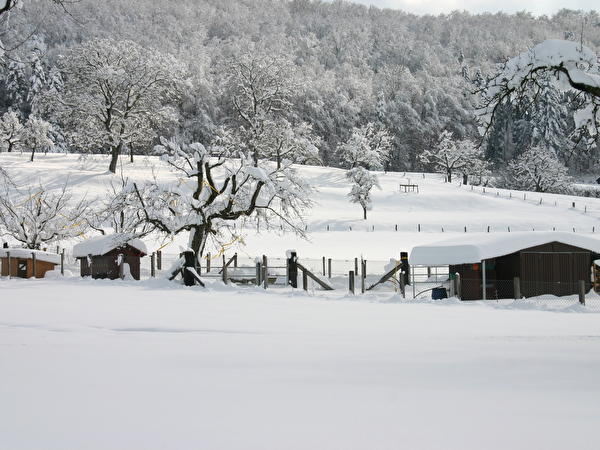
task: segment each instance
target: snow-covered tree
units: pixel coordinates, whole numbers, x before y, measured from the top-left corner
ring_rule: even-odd
[[[316,147],[308,138],[313,131],[304,123],[296,125],[289,113],[292,105],[291,100],[301,87],[295,76],[294,67],[290,60],[282,55],[274,54],[256,45],[247,44],[251,47],[225,62],[226,75],[225,92],[227,106],[232,107],[234,119],[238,123],[241,137],[253,156],[255,162],[263,158],[271,158],[280,162],[284,157],[295,161],[296,157],[303,160],[308,155],[313,159]]]
[[[4,191],[0,197],[0,229],[3,235],[8,235],[20,242],[30,249],[40,249],[43,245],[77,236],[87,228],[86,218],[89,210],[89,203],[85,198],[75,201],[66,184],[61,190],[50,192],[41,186],[37,187],[31,186],[13,193],[8,182],[4,187]]]
[[[568,174],[567,168],[561,163],[552,151],[538,147],[534,147],[515,158],[509,163],[506,172],[504,183],[506,188],[537,192],[568,193],[571,189],[572,178]]]
[[[352,132],[348,140],[339,145],[337,151],[338,156],[343,166],[349,169],[357,167],[363,167],[367,169],[378,170],[382,169],[386,161],[388,160],[391,147],[391,138],[385,129],[377,129],[373,123],[369,123],[361,128],[353,128]]]
[[[164,140],[157,150],[164,153],[163,158],[179,176],[177,184],[161,182],[160,178],[146,183],[130,183],[124,190],[123,195],[136,200],[145,222],[161,232],[172,235],[189,231],[189,246],[198,256],[202,255],[209,239],[230,240],[235,231],[233,227],[238,220],[254,221],[266,230],[292,231],[304,236],[303,215],[312,204],[311,195],[314,189],[300,177],[289,161],[283,161],[279,167],[272,162],[263,160],[255,161],[254,156],[234,134],[223,132],[208,149],[200,143],[186,145]]]
[[[22,147],[24,127],[15,111],[9,111],[0,117],[0,151],[4,151],[8,152],[19,151]]]
[[[183,80],[183,71],[180,64],[172,58],[129,41],[114,42],[105,38],[84,43],[73,48],[61,64],[63,78],[62,100],[56,114],[64,126],[71,131],[74,143],[81,147],[91,149],[106,149],[111,156],[109,170],[114,173],[117,166],[118,157],[124,149],[148,145],[160,130],[175,121],[177,117],[172,105],[179,95]]]
[[[35,153],[38,148],[43,148],[47,149],[53,147],[53,141],[48,137],[52,127],[51,124],[41,119],[31,115],[28,119],[23,130],[23,137],[22,141],[23,147],[31,150],[31,156],[30,160],[33,162]]]
[[[352,184],[351,192],[347,195],[352,203],[357,203],[363,208],[363,219],[367,220],[367,212],[372,209],[372,204],[371,191],[373,187],[377,187],[381,189],[377,175],[373,174],[368,169],[358,166],[348,170],[346,173],[346,177]]]
[[[596,136],[600,119],[600,73],[596,54],[591,49],[576,42],[556,40],[547,40],[537,45],[529,51],[507,61],[497,75],[491,79],[485,89],[486,100],[480,112],[484,123],[488,127],[499,108],[508,103],[528,98],[534,100],[548,87],[548,82],[558,90],[578,95],[579,107],[574,113],[575,126],[581,133]]]
[[[352,184],[351,191],[348,195],[351,202],[360,204],[363,209],[363,218],[367,219],[367,212],[372,208],[370,191],[375,186],[380,188],[377,175],[369,172],[370,169],[381,170],[388,159],[391,146],[391,138],[385,130],[376,130],[374,124],[370,123],[360,128],[354,128],[349,139],[338,146],[337,154],[343,164],[347,168],[346,177]]]
[[[470,140],[454,141],[451,131],[442,131],[437,147],[432,150],[425,150],[420,156],[421,162],[432,167],[434,170],[444,172],[447,182],[452,182],[452,175],[457,172],[462,173],[465,182],[468,175],[475,174],[477,170],[483,169],[485,165],[482,161],[484,158],[483,152],[479,150]]]

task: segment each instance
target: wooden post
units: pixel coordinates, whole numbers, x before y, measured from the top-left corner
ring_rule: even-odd
[[[294,288],[298,287],[297,279],[298,275],[297,255],[296,252],[290,252],[290,256],[287,260],[287,265],[288,285],[290,285]]]
[[[364,260],[362,261],[361,262],[361,293],[364,294],[366,286],[365,287],[366,281],[366,261]]]
[[[349,271],[349,290],[353,295],[355,292],[355,281],[354,277],[355,273],[354,271]]]
[[[65,249],[63,248],[61,252],[60,264],[61,268],[61,275],[64,276],[64,272],[65,254]]]
[[[331,279],[332,275],[332,260],[330,257],[328,260],[328,278]]]
[[[579,280],[579,301],[581,305],[585,306],[586,302],[585,301],[585,294],[586,296],[585,287],[585,281],[583,280]]]
[[[262,270],[263,272],[262,277],[263,285],[264,289],[267,289],[268,285],[268,261],[266,255],[263,255],[262,264]]]
[[[322,261],[323,276],[326,276],[326,258],[324,257],[323,256]]]
[[[193,274],[188,271],[187,268],[190,267],[195,269],[196,267],[195,259],[195,255],[193,251],[185,251],[184,254],[185,261],[184,263],[183,274],[184,286],[194,286],[195,282],[195,278]]]
[[[406,285],[405,280],[406,280],[404,271],[402,271],[401,270],[399,279],[400,289],[403,297],[405,297],[405,291]]]
[[[32,263],[33,275],[32,273],[33,278],[37,278],[37,262],[36,253],[34,252],[32,252]]]
[[[209,273],[211,269],[211,254],[209,251],[206,256],[206,272]]]
[[[159,250],[157,252],[157,270],[162,270],[162,252],[163,251]]]
[[[262,271],[261,262],[257,261],[255,267],[255,285],[258,286],[261,284]]]
[[[308,274],[306,269],[302,270],[302,275],[303,289],[304,291],[308,291]]]
[[[521,294],[520,283],[520,278],[518,277],[514,277],[514,296],[515,300],[518,300],[522,298]]]
[[[10,251],[7,251],[7,259],[8,269],[7,274],[8,278],[11,278],[11,260]]]
[[[355,258],[355,265],[354,263],[355,268],[354,272],[355,274],[359,274],[360,273],[359,271],[358,258]]]
[[[151,255],[151,277],[154,278],[155,278],[156,274],[156,254],[154,251]]]

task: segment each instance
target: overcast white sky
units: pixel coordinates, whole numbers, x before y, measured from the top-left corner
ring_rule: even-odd
[[[464,10],[474,13],[490,12],[495,13],[501,11],[508,13],[514,13],[520,11],[527,11],[536,16],[553,14],[564,8],[587,11],[594,10],[600,11],[600,2],[593,0],[572,0],[568,1],[560,0],[532,0],[528,1],[518,0],[347,0],[356,3],[376,6],[380,8],[388,8],[399,9],[407,12],[421,15],[426,14],[436,14],[448,13],[455,10]]]

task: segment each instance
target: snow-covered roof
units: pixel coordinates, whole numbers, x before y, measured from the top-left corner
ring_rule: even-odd
[[[107,254],[113,249],[128,245],[146,254],[148,253],[147,248],[144,242],[138,239],[131,239],[130,235],[124,234],[112,234],[90,238],[73,246],[73,253],[74,257],[85,257],[89,255],[100,256]]]
[[[414,247],[409,256],[409,263],[413,265],[434,266],[475,263],[485,260],[511,254],[528,248],[553,242],[558,242],[600,253],[600,239],[573,233],[561,232],[540,232],[533,231],[529,232],[479,233],[472,233],[438,242]]]
[[[10,252],[10,257],[15,258],[32,259],[32,253],[35,253],[36,260],[41,261],[48,262],[56,265],[60,264],[60,254],[53,253],[37,250],[18,248],[0,248],[0,258],[4,258],[7,257],[7,253]]]

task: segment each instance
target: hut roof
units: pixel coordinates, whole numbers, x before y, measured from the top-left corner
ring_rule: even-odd
[[[132,239],[130,235],[126,234],[114,234],[90,238],[73,246],[73,253],[74,257],[85,257],[89,255],[98,256],[102,256],[117,248],[123,247],[127,245],[138,250],[144,254],[148,253],[147,248],[144,242],[138,239]]]
[[[507,255],[532,247],[554,242],[559,242],[576,247],[582,248],[600,254],[600,240],[594,237],[564,232],[533,232],[475,233],[471,233],[438,242],[414,247],[410,254],[409,261],[410,265],[440,266],[444,265],[476,263],[485,260]]]
[[[60,264],[60,255],[55,253],[45,252],[46,251],[28,249],[18,248],[0,248],[0,258],[6,258],[9,251],[11,258],[31,259],[34,252],[37,260],[51,263],[56,265]]]

